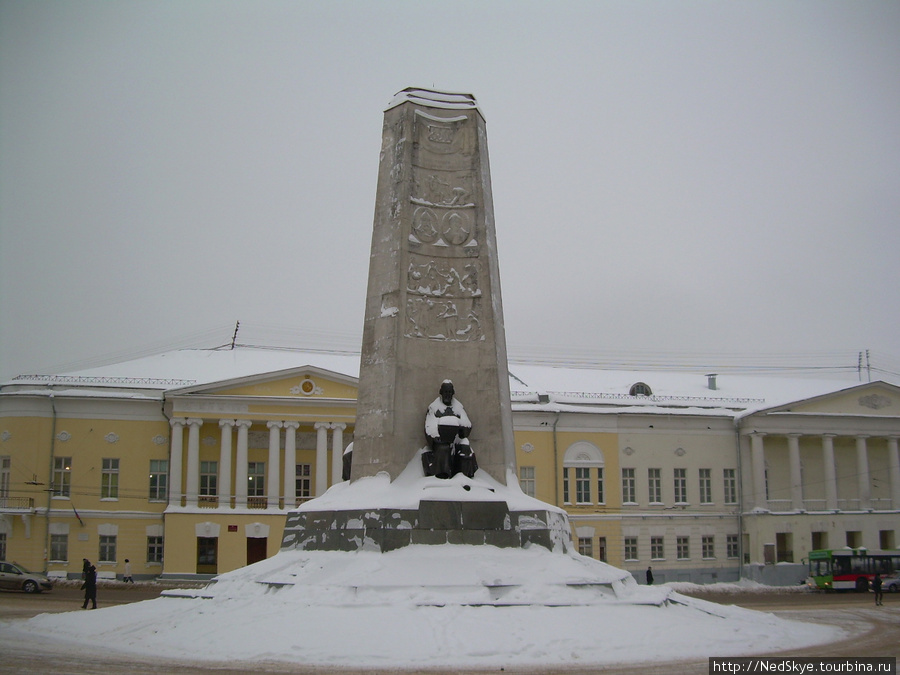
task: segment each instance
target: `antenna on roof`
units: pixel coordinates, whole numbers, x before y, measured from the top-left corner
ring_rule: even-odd
[[[236,339],[238,332],[240,323],[239,320],[236,323],[231,343],[231,349],[233,350],[235,347]]]

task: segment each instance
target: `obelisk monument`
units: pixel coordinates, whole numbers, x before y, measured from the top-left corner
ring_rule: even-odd
[[[472,421],[470,442],[480,468],[504,485],[515,461],[506,350],[485,121],[472,95],[408,88],[398,93],[385,111],[373,228],[351,474],[353,480],[386,471],[394,480],[426,442],[422,426],[426,410],[444,380],[451,380]]]

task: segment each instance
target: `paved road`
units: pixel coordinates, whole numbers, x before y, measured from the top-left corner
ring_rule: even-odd
[[[872,594],[764,593],[701,593],[693,595],[707,600],[775,613],[785,618],[822,623],[837,623],[851,630],[852,637],[839,643],[766,655],[819,657],[888,656],[900,657],[900,595],[885,595],[885,606],[875,608]],[[0,673],[67,675],[96,675],[108,673],[127,673],[137,675],[157,675],[176,672],[180,675],[245,675],[247,668],[234,669],[227,664],[199,665],[160,660],[150,661],[97,654],[89,661],[68,654],[49,644],[36,654],[31,646],[22,645],[5,649],[0,658]],[[58,587],[50,593],[31,595],[0,591],[0,620],[25,619],[41,613],[80,610],[82,595],[76,586]],[[693,661],[568,670],[568,675],[586,675],[590,673],[615,673],[625,675],[699,675],[708,673],[707,659]],[[157,597],[163,586],[138,584],[133,586],[115,585],[99,586],[98,601],[100,607],[124,604]],[[254,664],[253,672],[275,675],[324,675],[348,671],[297,665],[261,664]],[[429,671],[432,675],[481,675],[495,670]],[[538,668],[509,671],[530,675],[549,675],[560,671]],[[367,670],[364,675],[384,675],[397,672]]]

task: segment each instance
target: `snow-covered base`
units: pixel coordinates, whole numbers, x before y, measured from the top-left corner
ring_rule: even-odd
[[[768,614],[688,598],[665,586],[640,587],[629,573],[572,552],[532,545],[521,548],[445,544],[407,546],[388,552],[283,550],[267,560],[224,574],[200,591],[172,590],[157,599],[95,611],[48,614],[0,626],[0,645],[33,641],[37,649],[63,645],[71,654],[122,651],[146,657],[255,666],[268,661],[348,669],[386,668],[420,670],[428,668],[571,667],[768,653],[831,641],[844,636],[839,628],[784,620]],[[413,465],[394,484],[380,476],[340,485],[297,511],[333,508],[416,507],[421,499],[474,500],[503,499],[512,510],[559,510],[523,495],[511,475],[508,488],[477,474],[474,484],[459,478],[440,482],[417,475]]]
[[[639,587],[629,573],[581,555],[555,553],[537,545],[526,549],[444,544],[439,546],[412,545],[387,553],[369,552],[283,551],[269,559],[220,576],[203,590],[164,590],[165,597],[218,599],[244,597],[272,598],[283,605],[348,607],[381,604],[406,606],[489,605],[541,605],[642,604],[665,605],[671,592],[663,587]]]
[[[770,653],[842,638],[840,629],[784,620],[768,614],[687,598],[666,587],[638,586],[622,571],[581,556],[552,553],[540,547],[525,549],[448,545],[444,546],[410,546],[385,554],[362,551],[353,553],[286,551],[259,563],[221,576],[216,583],[190,597],[190,593],[93,611],[43,615],[0,627],[0,646],[7,640],[62,644],[73,650],[127,651],[138,655],[178,660],[240,663],[285,662],[341,668],[484,668],[524,666],[567,667]],[[500,582],[521,582],[507,594],[508,606],[480,604]],[[576,590],[559,583],[578,580],[605,581],[605,586]],[[446,586],[416,586],[437,576],[447,580]],[[571,602],[575,596],[584,604],[553,606],[559,600]]]

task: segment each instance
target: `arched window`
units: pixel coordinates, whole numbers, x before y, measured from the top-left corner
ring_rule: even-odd
[[[576,505],[605,504],[604,475],[604,459],[602,451],[590,442],[584,441],[578,441],[570,446],[564,454],[563,473],[563,503],[573,504],[572,495]]]
[[[652,391],[650,387],[646,383],[640,382],[636,382],[631,388],[629,394],[632,396],[652,396]]]

